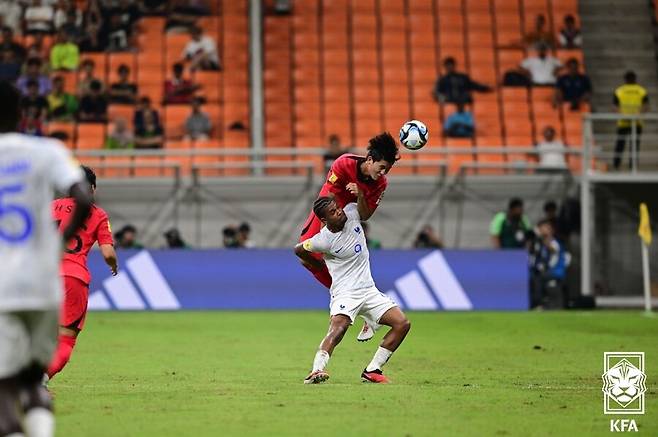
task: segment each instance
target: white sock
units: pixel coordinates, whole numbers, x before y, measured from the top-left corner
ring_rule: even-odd
[[[37,407],[39,408],[33,408],[26,412],[23,421],[23,427],[27,436],[34,437],[50,437],[54,436],[55,422],[54,416],[52,412],[45,408]]]
[[[382,347],[378,347],[378,349],[374,355],[372,360],[366,368],[366,372],[367,371],[381,370],[384,364],[388,361],[391,356],[393,352],[389,350]]]
[[[330,357],[329,353],[321,349],[319,350],[318,350],[315,356],[313,364],[313,371],[324,370],[327,365],[330,358]]]
[[[25,437],[25,434],[21,433],[11,433],[13,434],[9,434],[4,437]]]

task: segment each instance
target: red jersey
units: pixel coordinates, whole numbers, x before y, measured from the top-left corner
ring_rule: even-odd
[[[349,203],[356,202],[357,198],[346,189],[346,184],[355,182],[363,193],[369,207],[373,211],[377,208],[382,198],[387,185],[387,181],[386,176],[381,176],[378,180],[373,180],[362,176],[359,170],[359,165],[367,159],[364,157],[352,154],[344,154],[334,161],[327,175],[327,179],[320,191],[319,196],[325,196],[332,192],[337,203],[340,207],[344,207]]]
[[[99,245],[106,244],[113,244],[113,240],[111,228],[108,217],[105,211],[99,207],[93,205],[89,215],[82,227],[69,243],[66,249],[61,266],[60,272],[62,276],[71,276],[79,279],[86,284],[90,284],[91,276],[87,267],[87,261],[88,253],[97,240]],[[53,216],[58,226],[60,232],[64,230],[70,221],[75,206],[73,198],[64,198],[53,201],[52,206]]]

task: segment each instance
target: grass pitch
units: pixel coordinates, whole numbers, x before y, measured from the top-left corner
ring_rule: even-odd
[[[350,330],[329,363],[330,382],[316,386],[303,386],[316,348],[327,329],[328,316],[321,312],[181,312],[173,313],[91,313],[69,366],[49,385],[56,397],[58,436],[175,436],[264,435],[459,436],[610,435],[610,416],[604,416],[601,377],[604,351],[645,351],[647,376],[646,415],[614,417],[636,419],[641,434],[658,436],[658,318],[648,318],[637,312],[473,313],[409,313],[413,330],[385,368],[393,385],[372,385],[360,383],[360,372],[370,360],[382,332],[365,345],[355,341],[357,326]]]

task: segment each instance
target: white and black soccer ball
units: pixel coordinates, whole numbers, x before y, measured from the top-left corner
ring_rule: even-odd
[[[400,141],[408,150],[418,150],[424,146],[427,142],[429,137],[429,133],[425,124],[418,120],[409,120],[400,128]]]

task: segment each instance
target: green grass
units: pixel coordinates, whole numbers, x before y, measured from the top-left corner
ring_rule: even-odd
[[[56,397],[58,436],[133,436],[304,435],[419,436],[423,435],[502,436],[556,435],[561,436],[609,435],[609,417],[602,414],[601,376],[604,351],[645,351],[647,380],[646,415],[634,416],[643,435],[658,435],[658,318],[648,318],[636,312],[452,313],[411,313],[412,329],[407,339],[384,369],[394,383],[390,385],[361,384],[359,374],[376,349],[376,340],[365,344],[355,342],[356,326],[350,330],[329,363],[330,382],[316,386],[303,386],[316,348],[327,329],[327,314],[319,312],[183,312],[175,313],[91,313],[68,368],[49,384]]]

